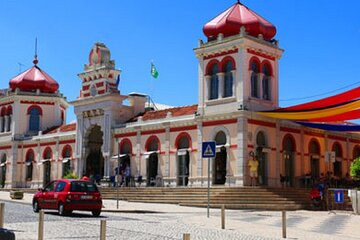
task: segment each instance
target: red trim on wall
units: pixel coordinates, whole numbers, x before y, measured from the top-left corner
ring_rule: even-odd
[[[203,59],[206,60],[213,58],[222,56],[230,54],[237,53],[238,51],[237,47],[236,49],[234,49],[218,53],[210,55],[204,57]]]
[[[341,137],[332,135],[328,135],[328,138],[334,140],[342,141],[346,141],[346,138],[345,137]]]
[[[305,135],[317,137],[321,137],[323,138],[326,136],[324,134],[320,133],[316,133],[308,131],[303,132],[305,133]]]
[[[268,59],[274,61],[275,59],[275,57],[259,52],[251,49],[247,49],[247,52],[254,55]]]
[[[230,145],[230,147],[231,149],[236,148],[237,148],[237,144],[232,144],[234,145]]]
[[[36,147],[39,145],[35,144],[29,144],[25,145],[19,145],[18,148],[23,148],[21,147],[25,148],[29,148]]]
[[[105,90],[100,90],[99,89],[98,94],[104,94],[105,92]]]
[[[156,130],[152,130],[146,131],[141,132],[141,135],[157,134],[165,133],[165,129],[160,129]]]
[[[215,121],[203,122],[203,125],[204,127],[209,126],[219,125],[230,124],[237,123],[237,119],[229,119],[227,120],[221,120]]]
[[[11,146],[0,146],[0,150],[12,149],[11,148],[13,147]]]
[[[221,60],[220,65],[220,70],[221,72],[225,72],[226,71],[225,66],[226,63],[230,61],[232,64],[232,70],[235,70],[236,68],[236,63],[233,57],[231,56],[227,56]]]
[[[86,93],[82,96],[87,97],[91,96],[90,95],[90,93]]]
[[[74,143],[77,141],[74,139],[70,139],[72,140],[65,140],[59,141],[59,144],[69,144]]]
[[[354,139],[349,139],[349,142],[353,143],[360,144],[360,140]]]
[[[90,86],[91,85],[83,85],[82,90],[84,91],[89,90]]]
[[[299,134],[302,132],[298,129],[294,129],[287,127],[280,127],[280,131],[288,132],[291,133],[295,133]]]
[[[104,82],[99,82],[95,84],[97,85],[96,86],[97,88],[100,87],[104,86]]]
[[[191,125],[193,126],[180,127],[170,128],[170,132],[186,131],[195,130],[197,129],[197,126],[195,125]]]
[[[117,138],[128,137],[136,136],[138,134],[135,132],[131,132],[129,133],[123,133],[117,134],[113,137]]]
[[[55,103],[53,102],[37,101],[33,101],[21,100],[20,103],[23,104],[31,104],[46,105],[55,105]]]
[[[7,105],[12,104],[15,102],[13,101],[9,101],[11,102],[7,102],[0,104],[0,107],[3,106]]]
[[[262,121],[253,119],[248,119],[248,123],[251,124],[263,126],[275,128],[276,126],[276,124],[274,123]]]
[[[249,148],[253,149],[254,147],[254,145],[250,144],[248,144],[248,148]]]
[[[46,143],[40,143],[40,146],[49,146],[54,145],[57,143],[55,142],[48,142]]]

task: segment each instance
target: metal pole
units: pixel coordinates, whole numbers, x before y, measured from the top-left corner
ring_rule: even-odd
[[[183,240],[190,240],[190,234],[188,233],[184,233],[183,236]]]
[[[221,225],[222,229],[225,229],[225,205],[223,204],[221,208]]]
[[[100,225],[100,240],[105,240],[106,238],[106,220],[101,220]]]
[[[208,158],[208,194],[207,192],[208,196],[206,197],[208,197],[207,202],[208,200],[207,207],[207,216],[209,219],[209,215],[210,201],[210,164],[211,158]]]
[[[4,213],[5,203],[0,203],[0,228],[3,228],[4,224]]]
[[[116,179],[115,184],[116,182],[117,196],[117,209],[119,209],[119,179],[120,163],[120,150],[119,141],[117,142],[118,148],[118,158],[117,156],[118,164],[116,174]]]
[[[44,210],[40,210],[39,213],[39,217],[38,232],[38,240],[43,240],[44,238],[43,239],[44,233],[43,235],[44,227]]]
[[[286,221],[286,212],[284,209],[282,212],[282,237],[285,238],[286,238],[286,224],[287,226]]]

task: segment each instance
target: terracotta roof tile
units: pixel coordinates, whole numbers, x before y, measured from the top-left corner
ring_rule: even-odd
[[[45,134],[52,134],[57,132],[59,128],[59,132],[65,132],[74,131],[76,128],[76,123],[69,123],[71,124],[63,125],[62,125],[58,127],[56,127],[47,132],[42,133]]]
[[[185,106],[170,108],[162,110],[157,110],[145,112],[142,116],[144,121],[151,120],[161,119],[166,118],[168,112],[170,112],[174,118],[175,117],[181,116],[194,114],[194,112],[196,112],[198,108],[198,105],[192,105],[190,106]],[[141,115],[129,120],[129,122],[134,122],[138,120],[138,119]]]

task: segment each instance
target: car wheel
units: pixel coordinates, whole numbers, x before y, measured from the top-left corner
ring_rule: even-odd
[[[59,215],[63,216],[67,215],[67,212],[65,210],[64,204],[60,202],[58,206],[58,211]]]
[[[100,210],[95,210],[97,211],[92,211],[92,215],[95,217],[96,217],[100,216],[101,212]]]
[[[39,206],[38,201],[33,201],[33,211],[36,213],[38,213],[40,209]]]

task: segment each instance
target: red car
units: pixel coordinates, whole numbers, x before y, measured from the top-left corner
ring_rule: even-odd
[[[96,185],[89,181],[74,179],[60,179],[58,180],[52,181],[48,184],[44,188],[39,190],[33,197],[32,203],[34,212],[39,212],[40,209],[57,209],[60,216],[61,215],[67,215],[71,214],[73,210],[87,211],[91,211],[93,216],[98,216],[101,214],[102,204],[102,200],[101,195]]]

